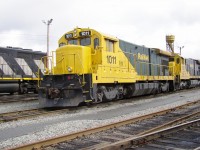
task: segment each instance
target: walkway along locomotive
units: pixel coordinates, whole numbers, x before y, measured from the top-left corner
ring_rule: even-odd
[[[192,59],[185,59],[178,54],[165,51],[153,48],[149,48],[124,41],[114,37],[103,34],[95,30],[87,28],[76,28],[72,31],[68,32],[61,37],[58,42],[59,46],[57,50],[52,52],[51,60],[52,62],[51,69],[46,68],[45,72],[46,74],[40,84],[39,91],[39,102],[41,107],[52,107],[77,106],[84,102],[98,103],[104,101],[127,98],[141,95],[172,91],[179,89],[198,86],[200,83],[200,62]]]

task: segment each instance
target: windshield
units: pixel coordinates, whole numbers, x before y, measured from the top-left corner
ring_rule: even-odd
[[[89,37],[87,38],[80,39],[80,45],[84,46],[92,44],[91,43],[91,39]]]
[[[69,44],[77,45],[78,44],[78,40],[76,39],[71,39],[73,40],[69,40],[68,43]]]
[[[74,45],[78,45],[79,42],[78,42],[80,39],[80,45],[84,46],[91,45],[91,39],[92,38],[88,37],[87,38],[75,39],[68,40],[68,44],[70,45],[70,44]]]

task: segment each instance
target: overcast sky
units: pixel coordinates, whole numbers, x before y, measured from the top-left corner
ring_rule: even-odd
[[[175,49],[178,53],[178,46],[184,46],[181,54],[185,57],[200,59],[200,0],[1,0],[0,5],[0,46],[8,46],[19,47],[43,51],[46,51],[46,26],[42,22],[42,20],[46,20],[53,19],[52,25],[50,27],[50,49],[54,51],[57,47],[57,40],[66,32],[72,30],[76,27],[89,27],[104,33],[115,36],[121,39],[137,44],[157,48],[166,49],[165,36],[171,34],[175,35]]]

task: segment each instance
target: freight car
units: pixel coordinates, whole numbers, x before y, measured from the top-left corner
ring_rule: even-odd
[[[154,48],[149,48],[124,41],[114,37],[103,34],[95,30],[87,28],[75,28],[74,30],[66,33],[61,37],[58,43],[59,47],[52,55],[52,69],[50,70],[46,68],[45,74],[39,88],[39,102],[41,107],[52,107],[77,106],[84,102],[99,103],[103,101],[107,101],[148,94],[153,94],[163,92],[174,91],[183,88],[198,86],[200,82],[199,70],[200,72],[199,62],[192,60],[185,59],[178,54],[169,52]],[[172,47],[173,37],[168,38],[169,46]]]
[[[38,51],[34,51],[30,49],[25,49],[13,47],[0,47],[0,93],[8,93],[12,94],[15,92],[19,92],[20,94],[29,92],[30,91],[37,92],[37,86],[38,76],[37,78],[38,67],[43,67],[44,65],[42,61],[41,63],[41,58],[47,55],[46,54],[46,53]]]

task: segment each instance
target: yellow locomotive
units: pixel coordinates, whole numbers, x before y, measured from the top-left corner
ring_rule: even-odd
[[[199,85],[199,75],[195,74],[191,80],[190,68],[186,65],[187,61],[179,55],[158,49],[153,48],[149,48],[124,41],[112,36],[110,36],[89,28],[75,28],[75,29],[64,34],[59,40],[57,50],[52,52],[51,61],[51,69],[46,68],[45,72],[46,74],[40,84],[39,91],[39,101],[41,107],[52,107],[75,106],[85,102],[98,103],[104,101],[127,98],[135,96],[165,92],[188,87]],[[198,65],[197,69],[199,74],[200,67]]]

